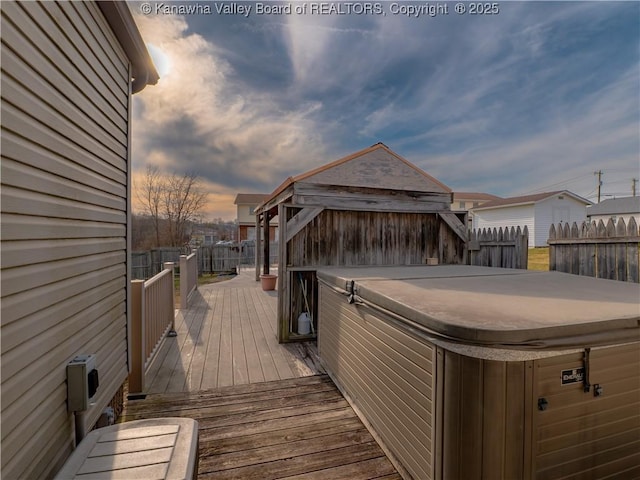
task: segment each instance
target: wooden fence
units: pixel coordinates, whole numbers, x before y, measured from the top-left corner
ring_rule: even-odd
[[[251,266],[255,264],[255,245],[246,244],[244,245],[210,245],[198,247],[198,275],[217,273],[237,272],[239,267],[244,265]],[[178,267],[181,255],[187,255],[191,253],[187,247],[165,247],[146,251],[132,252],[132,278],[145,280],[152,277],[160,272],[166,262],[172,262]],[[278,244],[273,242],[270,246],[270,255],[272,263],[276,261],[278,252]]]
[[[473,230],[469,232],[469,253],[468,260],[471,265],[485,266],[505,268],[527,269],[528,263],[528,229],[525,225],[524,231],[519,227],[515,228],[513,227],[509,228]]]
[[[173,247],[164,247],[147,251],[133,252],[131,256],[132,264],[132,279],[147,279],[156,275],[162,271],[165,263],[172,262],[178,266],[180,255],[191,253],[189,248]]]
[[[132,280],[131,285],[132,304],[131,327],[131,371],[129,377],[129,392],[133,394],[144,392],[145,386],[145,373],[150,363],[157,352],[163,338],[174,330],[175,309],[174,304],[174,276],[173,264],[167,263],[163,271],[148,280]]]
[[[242,266],[250,266],[255,265],[255,245],[245,244],[246,245],[232,246],[220,245],[202,246],[198,248],[198,269],[200,274],[211,273],[235,272]],[[278,247],[278,243],[270,243],[270,256],[272,263],[277,259]]]
[[[549,269],[569,273],[600,278],[639,283],[639,245],[638,226],[632,216],[627,226],[622,218],[615,223],[611,218],[606,224],[601,220],[597,222],[583,222],[580,227],[574,222],[570,227],[568,223],[552,225],[549,232]]]

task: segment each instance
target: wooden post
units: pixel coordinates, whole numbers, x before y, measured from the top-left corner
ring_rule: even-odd
[[[590,261],[588,254],[589,251],[587,245],[584,241],[579,244],[578,248],[579,264],[578,274],[584,276],[589,275],[589,267],[588,265]],[[588,226],[587,222],[583,221],[581,225],[579,234],[578,238],[586,240],[588,236]]]
[[[173,314],[172,315],[172,321],[171,326],[167,334],[168,337],[173,337],[177,336],[177,332],[175,330],[175,273],[174,262],[164,262],[164,268],[171,270],[171,306]]]
[[[606,279],[616,280],[616,263],[615,259],[616,251],[616,247],[615,243],[608,243],[608,242],[603,245],[599,248],[603,248],[607,261],[606,271],[604,273]],[[605,235],[607,239],[613,239],[616,235],[616,231],[615,226],[611,217],[606,224]]]
[[[621,281],[626,281],[628,277],[627,273],[626,256],[626,247],[627,245],[624,238],[627,232],[627,228],[625,224],[624,219],[620,218],[617,223],[615,230],[615,236],[619,238],[619,243],[615,243],[615,260],[616,280]]]
[[[261,252],[262,254],[261,245],[262,234],[261,223],[261,214],[256,214],[256,220],[255,229],[256,233],[255,244],[255,249],[254,253],[255,257],[255,280],[258,281],[260,280],[260,269],[262,261],[261,260]]]
[[[281,202],[278,206],[278,223],[279,227],[278,250],[278,286],[277,323],[278,341],[281,343],[289,340],[289,319],[291,315],[290,311],[291,307],[290,302],[286,301],[290,296],[288,293],[290,288],[288,275],[286,254],[287,246],[287,221],[286,206]]]
[[[596,255],[597,259],[596,268],[597,269],[596,276],[598,278],[608,278],[606,273],[608,269],[606,251],[604,244],[599,244],[601,245],[596,245]],[[606,231],[606,227],[603,221],[600,219],[597,225],[596,234],[598,238],[605,238],[607,233]]]
[[[263,226],[264,244],[264,248],[263,252],[264,256],[263,263],[263,274],[267,275],[269,274],[270,256],[270,224],[269,226],[270,218],[269,210],[265,210],[263,214]]]
[[[594,239],[593,243],[587,243],[586,254],[587,267],[586,272],[587,276],[596,277],[596,263],[597,259],[596,254],[596,245],[595,240],[597,227],[595,222],[589,222],[586,228],[587,238]]]
[[[180,255],[180,309],[187,309],[188,304],[187,299],[189,291],[188,290],[188,276],[187,271],[188,267],[187,262],[187,255]]]
[[[131,306],[132,310],[131,315],[131,363],[129,377],[129,393],[140,393],[144,391],[145,385],[145,371],[144,373],[145,356],[143,343],[145,338],[144,311],[144,306],[145,302],[144,295],[144,280],[133,280],[131,283]]]

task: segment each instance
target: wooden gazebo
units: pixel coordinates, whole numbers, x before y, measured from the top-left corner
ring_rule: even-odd
[[[318,266],[404,265],[432,263],[455,264],[466,262],[464,215],[451,212],[452,192],[448,187],[392,151],[385,144],[380,143],[296,177],[290,177],[256,208],[256,281],[261,273],[269,274],[269,236],[263,233],[269,231],[269,222],[277,215],[279,220],[278,249],[278,337],[280,342],[306,340],[315,337],[317,312],[317,286],[315,272]],[[297,320],[305,313],[311,318],[310,329],[301,328]]]

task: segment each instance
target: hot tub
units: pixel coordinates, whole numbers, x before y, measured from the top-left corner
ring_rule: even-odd
[[[613,474],[640,476],[640,285],[551,272],[450,265],[434,266],[324,268],[317,271],[319,285],[318,340],[319,353],[337,385],[371,427],[405,476],[417,479],[572,478],[586,475],[598,479]]]

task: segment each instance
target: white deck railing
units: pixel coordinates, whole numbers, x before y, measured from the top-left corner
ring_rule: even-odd
[[[132,300],[131,331],[131,368],[129,376],[129,393],[143,393],[145,386],[145,374],[148,367],[157,352],[162,341],[168,333],[174,330],[175,309],[174,300],[174,279],[172,263],[165,263],[163,271],[148,280],[133,280],[131,287]]]
[[[189,296],[197,289],[198,270],[197,251],[194,250],[190,255],[180,255],[180,309],[187,309]]]

